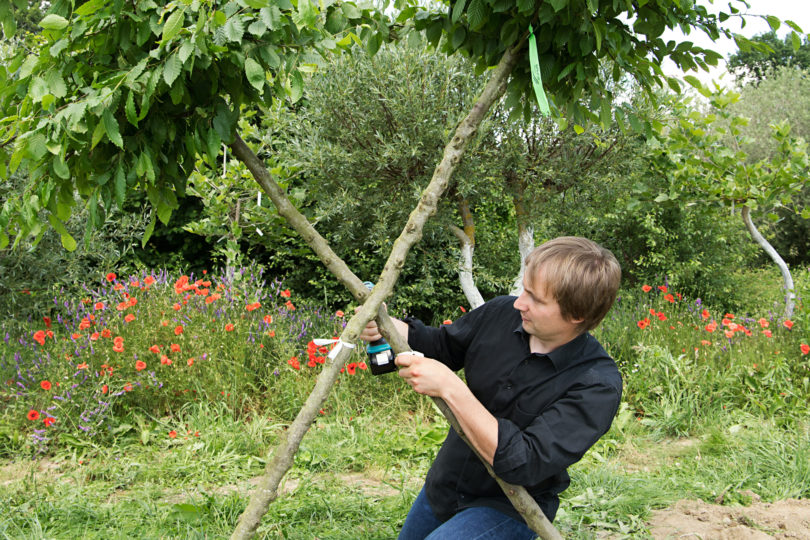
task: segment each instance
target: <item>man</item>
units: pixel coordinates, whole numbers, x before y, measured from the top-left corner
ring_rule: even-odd
[[[396,359],[400,376],[419,393],[442,398],[454,413],[470,442],[502,480],[525,487],[551,521],[559,505],[558,495],[571,483],[566,468],[577,461],[609,428],[620,401],[622,381],[615,363],[588,331],[597,326],[613,304],[620,283],[620,268],[613,254],[588,239],[562,236],[538,247],[526,259],[524,290],[519,297],[496,297],[450,325],[431,328],[414,319],[395,320],[396,329],[407,339],[411,348],[425,355],[400,354]],[[400,540],[530,539],[535,537],[493,478],[463,440],[451,429],[428,473],[424,487],[411,508],[399,536]],[[381,337],[373,320],[360,336],[369,342]],[[453,371],[465,369],[466,385]]]

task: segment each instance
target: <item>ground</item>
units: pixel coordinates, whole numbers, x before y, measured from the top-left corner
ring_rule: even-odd
[[[734,540],[739,539],[766,540],[772,538],[810,540],[810,500],[797,500],[791,499],[769,503],[761,502],[754,494],[752,503],[747,506],[724,506],[701,501],[683,500],[670,507],[653,512],[649,522],[650,531],[654,539],[675,539]]]

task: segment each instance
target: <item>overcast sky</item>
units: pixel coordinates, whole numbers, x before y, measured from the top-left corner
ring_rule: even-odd
[[[747,12],[754,15],[774,15],[783,21],[790,20],[799,25],[805,33],[810,33],[810,0],[747,0],[752,7]],[[714,44],[701,32],[694,32],[685,38],[681,33],[668,32],[664,34],[664,39],[674,39],[678,41],[689,40],[705,48],[713,49],[727,57],[738,50],[734,41],[723,38]],[[732,31],[750,37],[770,30],[766,21],[756,17],[748,17],[745,28],[740,28],[740,19],[729,19],[726,23]],[[698,0],[701,4],[709,6],[710,10],[715,11],[722,10],[727,12],[728,0],[715,0],[713,6],[709,4],[709,0]],[[691,72],[705,82],[719,77],[726,70],[723,64],[719,69],[710,74],[702,72],[697,73]],[[682,73],[673,66],[663,66],[666,72],[676,76]],[[779,36],[784,36],[791,30],[783,24],[778,31]],[[733,77],[727,76],[722,81],[731,81]],[[735,2],[736,7],[742,5]]]

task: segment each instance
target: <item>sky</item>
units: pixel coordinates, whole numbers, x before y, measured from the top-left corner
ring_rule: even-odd
[[[810,0],[747,0],[752,7],[746,11],[743,5],[741,11],[756,15],[773,15],[783,21],[790,20],[800,26],[804,33],[810,33]],[[701,32],[693,32],[687,38],[679,32],[668,31],[663,37],[667,40],[672,39],[678,41],[689,40],[700,46],[714,50],[722,54],[727,58],[729,54],[736,52],[737,48],[733,40],[722,38],[714,44]],[[771,30],[766,21],[757,17],[746,17],[747,22],[745,28],[740,28],[740,19],[730,19],[725,23],[731,31],[749,37]],[[721,60],[721,66],[708,74],[702,71],[697,73],[689,72],[706,83],[712,80],[718,80],[722,83],[731,84],[733,78],[729,75],[722,76],[726,71],[724,64]],[[714,4],[710,5],[708,0],[698,0],[700,4],[707,5],[712,12],[721,9],[727,11],[728,0],[714,0]],[[678,76],[683,74],[673,65],[664,65],[664,69],[667,74]],[[777,32],[780,37],[784,37],[791,29],[783,24]],[[739,7],[740,3],[733,4]]]

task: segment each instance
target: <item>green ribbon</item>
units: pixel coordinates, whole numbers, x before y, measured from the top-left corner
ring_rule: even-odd
[[[529,46],[531,73],[532,83],[535,94],[541,113],[545,116],[550,116],[550,111],[548,101],[543,88],[541,73],[539,63],[536,40],[534,35],[532,26],[530,24]]]

